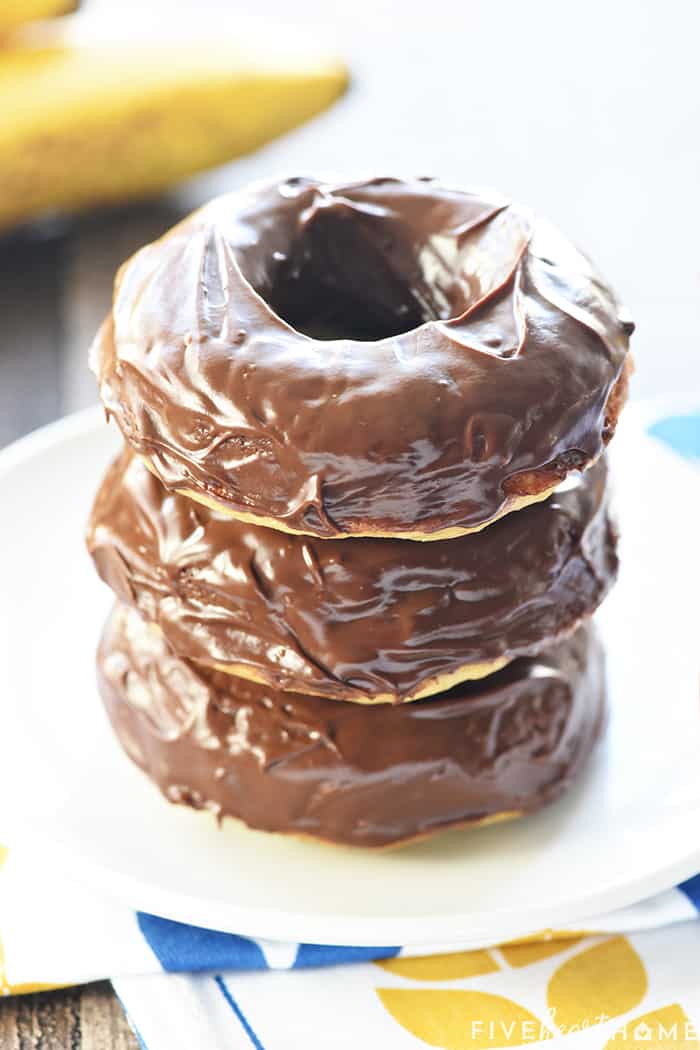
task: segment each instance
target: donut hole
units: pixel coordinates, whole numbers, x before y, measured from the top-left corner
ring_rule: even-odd
[[[277,314],[297,331],[318,340],[350,339],[356,341],[374,341],[400,335],[416,328],[432,318],[427,312],[423,313],[407,304],[381,300],[373,301],[368,293],[363,296],[361,287],[337,286],[310,267],[306,273],[281,275],[270,297],[269,304]]]
[[[409,282],[404,285],[391,275],[382,271],[381,260],[367,249],[343,252],[341,241],[334,240],[304,259],[301,269],[292,263],[278,267],[268,300],[269,304],[280,317],[298,331],[313,338],[323,340],[349,339],[359,341],[373,341],[396,336],[415,329],[437,316],[427,305],[414,302]]]
[[[256,289],[280,318],[301,333],[320,340],[350,339],[360,341],[373,341],[400,335],[440,316],[440,310],[429,296],[418,294],[417,265],[414,259],[408,268],[405,257],[400,258],[401,266],[396,265],[396,245],[387,232],[367,228],[352,217],[341,218],[327,214],[308,225],[287,252],[276,252],[270,261],[262,285]]]
[[[413,331],[425,323],[460,316],[475,292],[463,271],[465,259],[460,255],[462,235],[458,233],[462,216],[456,206],[426,233],[431,220],[430,199],[371,202],[320,194],[310,190],[291,195],[268,216],[255,215],[257,237],[235,249],[244,277],[277,315],[298,332],[322,340],[375,341]]]

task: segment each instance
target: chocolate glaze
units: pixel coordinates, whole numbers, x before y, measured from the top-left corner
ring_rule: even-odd
[[[107,626],[99,654],[100,690],[115,732],[130,757],[154,780],[169,800],[241,819],[254,828],[315,836],[332,842],[379,847],[498,814],[532,811],[565,791],[590,752],[600,729],[604,704],[603,655],[588,626],[536,659],[520,659],[487,680],[459,687],[435,699],[399,706],[363,707],[306,695],[284,693],[228,675],[210,671],[175,658],[160,634],[147,627],[136,612],[118,606]]]
[[[218,499],[233,511],[273,519],[291,529],[324,537],[362,532],[394,534],[478,528],[509,507],[513,493],[543,491],[570,469],[591,463],[611,435],[624,392],[625,360],[632,326],[591,264],[545,223],[496,195],[456,191],[429,180],[376,179],[343,186],[300,177],[219,198],[133,257],[118,274],[112,311],[92,348],[103,401],[133,447],[145,456],[166,485]]]
[[[110,468],[97,495],[88,530],[88,546],[101,577],[123,601],[137,605],[148,619],[156,621],[179,656],[215,664],[243,664],[277,687],[349,699],[389,694],[396,699],[411,695],[432,678],[455,672],[466,665],[522,655],[571,630],[597,607],[614,580],[617,571],[616,538],[605,508],[606,467],[602,459],[589,471],[566,482],[554,497],[504,518],[478,534],[425,545],[397,539],[318,540],[234,521],[165,489],[138,458],[126,451]]]

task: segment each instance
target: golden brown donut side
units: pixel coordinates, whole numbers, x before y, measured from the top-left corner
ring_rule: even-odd
[[[498,513],[491,519],[471,528],[451,527],[439,529],[430,533],[409,531],[393,534],[370,529],[335,533],[332,539],[398,539],[416,542],[432,542],[454,539],[480,532],[492,525],[506,515],[548,498],[567,472],[560,467],[556,471],[548,469],[547,473],[537,472],[531,477],[522,481],[523,487],[533,488],[532,492],[507,497]],[[177,492],[187,498],[210,508],[225,517],[245,523],[273,529],[295,536],[316,536],[279,519],[238,511],[232,511],[228,505],[213,497],[188,488],[176,488]],[[151,471],[158,476],[149,460],[144,460]],[[552,484],[551,479],[556,476],[558,480]],[[536,487],[549,484],[548,488]]]
[[[379,847],[407,841],[453,826],[534,810],[558,796],[568,787],[587,758],[600,731],[604,708],[603,660],[601,651],[588,626],[536,659],[521,659],[482,683],[460,687],[430,701],[401,706],[361,707],[298,694],[287,694],[203,669],[176,658],[161,637],[132,610],[117,606],[108,623],[98,656],[100,690],[114,729],[128,755],[155,781],[167,799],[238,819],[261,830],[299,834],[348,845]]]
[[[576,476],[547,501],[507,517],[476,536],[422,545],[403,540],[355,539],[351,543],[293,536],[231,520],[165,489],[138,458],[126,451],[110,468],[97,495],[88,530],[88,547],[102,577],[121,600],[138,607],[146,618],[158,625],[178,655],[280,688],[363,702],[399,701],[440,692],[464,680],[488,675],[518,655],[525,655],[572,631],[605,597],[617,572],[616,535],[607,512],[605,462],[601,461],[582,476]]]
[[[292,179],[219,198],[138,254],[119,272],[113,308],[95,343],[93,358],[104,403],[130,443],[167,486],[226,509],[232,514],[291,532],[328,537],[383,535],[437,540],[474,531],[541,495],[564,475],[593,463],[609,440],[622,399],[631,324],[592,265],[545,223],[500,197],[458,191],[429,180],[378,179],[347,185],[322,184],[312,179]]]

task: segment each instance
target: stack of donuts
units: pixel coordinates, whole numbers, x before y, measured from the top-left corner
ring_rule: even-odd
[[[542,220],[495,194],[457,190],[428,179],[378,179],[341,185],[299,178],[254,187],[214,200],[127,262],[117,276],[113,306],[91,352],[104,406],[123,432],[125,448],[103,479],[88,527],[88,546],[99,573],[118,598],[99,647],[99,686],[110,720],[124,749],[172,801],[240,819],[251,827],[369,848],[402,843],[443,829],[522,815],[559,796],[584,766],[606,716],[603,657],[589,621],[617,575],[616,532],[608,514],[605,451],[626,398],[632,325],[591,263]]]

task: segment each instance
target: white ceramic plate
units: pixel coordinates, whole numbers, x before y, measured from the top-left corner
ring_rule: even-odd
[[[230,821],[220,831],[210,817],[168,805],[113,741],[94,686],[94,650],[111,597],[97,579],[82,544],[84,523],[102,471],[119,444],[115,427],[106,428],[99,410],[81,414],[34,434],[0,454],[0,834],[39,850],[44,860],[139,908],[187,922],[260,937],[353,945],[497,941],[636,901],[700,870],[700,716],[696,680],[698,583],[690,578],[697,561],[698,483],[692,468],[649,439],[630,410],[613,444],[618,509],[623,535],[621,580],[600,618],[609,650],[612,716],[608,735],[587,774],[567,799],[524,821],[468,832],[453,832],[395,853],[365,853],[252,832]]]

